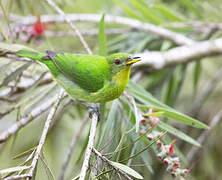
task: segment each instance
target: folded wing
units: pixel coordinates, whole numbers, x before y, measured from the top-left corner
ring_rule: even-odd
[[[105,82],[109,80],[110,78],[110,73],[108,64],[105,57],[95,55],[71,54],[66,53],[62,54],[58,53],[59,54],[56,54],[52,57],[53,61],[57,67],[62,73],[73,81],[79,86],[89,92],[95,92],[102,88],[104,86]]]

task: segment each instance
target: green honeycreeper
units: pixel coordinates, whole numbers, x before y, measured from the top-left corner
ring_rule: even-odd
[[[117,98],[122,94],[125,89],[129,79],[131,65],[141,60],[137,57],[132,58],[129,54],[123,53],[117,53],[106,57],[95,55],[78,54],[60,53],[55,53],[57,52],[47,50],[45,54],[32,51],[28,50],[21,50],[16,53],[17,55],[39,61],[47,66],[50,71],[55,79],[66,91],[71,97],[79,100],[91,103],[93,102],[98,103],[110,101]]]

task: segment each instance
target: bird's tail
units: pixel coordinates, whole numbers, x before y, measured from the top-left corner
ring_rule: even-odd
[[[47,54],[45,54],[29,50],[20,50],[16,52],[16,55],[23,57],[25,57],[35,60],[42,62],[45,61],[41,58]]]

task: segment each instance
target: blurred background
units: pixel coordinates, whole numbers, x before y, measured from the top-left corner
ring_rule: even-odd
[[[150,67],[135,67],[131,74],[132,81],[145,89],[161,102],[208,125],[215,123],[209,131],[192,127],[161,117],[167,124],[176,128],[196,140],[203,138],[202,147],[197,147],[173,135],[169,135],[168,145],[176,137],[177,156],[181,158],[182,167],[190,169],[186,179],[222,179],[222,148],[220,141],[222,137],[220,118],[221,120],[222,93],[222,65],[221,56],[210,56],[183,63],[157,69]],[[220,0],[132,0],[55,0],[54,2],[67,14],[85,13],[89,14],[108,15],[126,17],[165,28],[185,36],[197,42],[217,39],[222,37],[222,13],[222,4]],[[0,41],[9,44],[19,44],[43,52],[48,48],[59,52],[86,53],[78,38],[73,32],[67,23],[58,21],[42,22],[40,16],[50,14],[57,14],[54,10],[46,1],[38,0],[1,0],[0,5]],[[25,60],[21,61],[15,58],[0,57],[0,134],[23,117],[27,117],[33,110],[54,99],[60,88],[52,79],[45,66],[34,62],[30,64]],[[75,101],[65,98],[60,105],[52,124],[43,149],[44,160],[40,160],[38,164],[36,179],[58,179],[63,161],[67,153],[72,138],[80,127],[83,120],[87,114],[87,109]],[[136,54],[149,50],[163,52],[181,46],[173,42],[162,38],[156,34],[145,31],[139,28],[135,28],[119,23],[105,23],[107,47],[107,54],[118,52],[124,52]],[[130,156],[132,152],[139,152],[144,144],[130,144],[132,141],[131,137],[135,137],[135,132],[127,133],[130,126],[126,123],[130,120],[124,105],[124,98],[106,104],[106,116],[115,122],[110,129],[110,136],[105,140],[101,135],[107,126],[106,122],[99,123],[97,130],[96,143],[98,147],[108,141],[106,145],[106,153],[113,152],[121,141],[121,146],[126,148],[125,152],[119,151],[119,159]],[[23,163],[32,148],[37,146],[49,109],[39,116],[4,143],[0,144],[0,169],[18,166]],[[138,156],[134,158],[131,167],[141,174],[146,179],[173,179],[164,164],[159,160],[155,151],[150,148]],[[71,179],[79,174],[87,141],[90,123],[87,123],[79,138],[65,175],[65,179]],[[99,53],[98,36],[99,22],[82,21],[73,22],[82,34],[95,55]],[[101,175],[98,179],[119,179],[111,173],[107,175]],[[25,151],[29,151],[20,157],[14,158]],[[97,159],[93,155],[92,162]],[[117,161],[116,155],[113,160]],[[27,19],[31,19],[29,23]]]

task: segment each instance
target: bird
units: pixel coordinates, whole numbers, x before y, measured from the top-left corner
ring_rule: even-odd
[[[131,57],[131,55],[126,53],[116,53],[108,56],[104,56],[83,54],[59,53],[54,51],[48,50],[44,53],[24,49],[16,52],[18,56],[29,58],[33,60],[36,60],[46,65],[54,78],[60,86],[62,86],[71,97],[80,101],[91,103],[103,103],[114,100],[120,96],[126,88],[130,75],[130,71],[133,64],[140,61],[142,59],[139,57]]]

